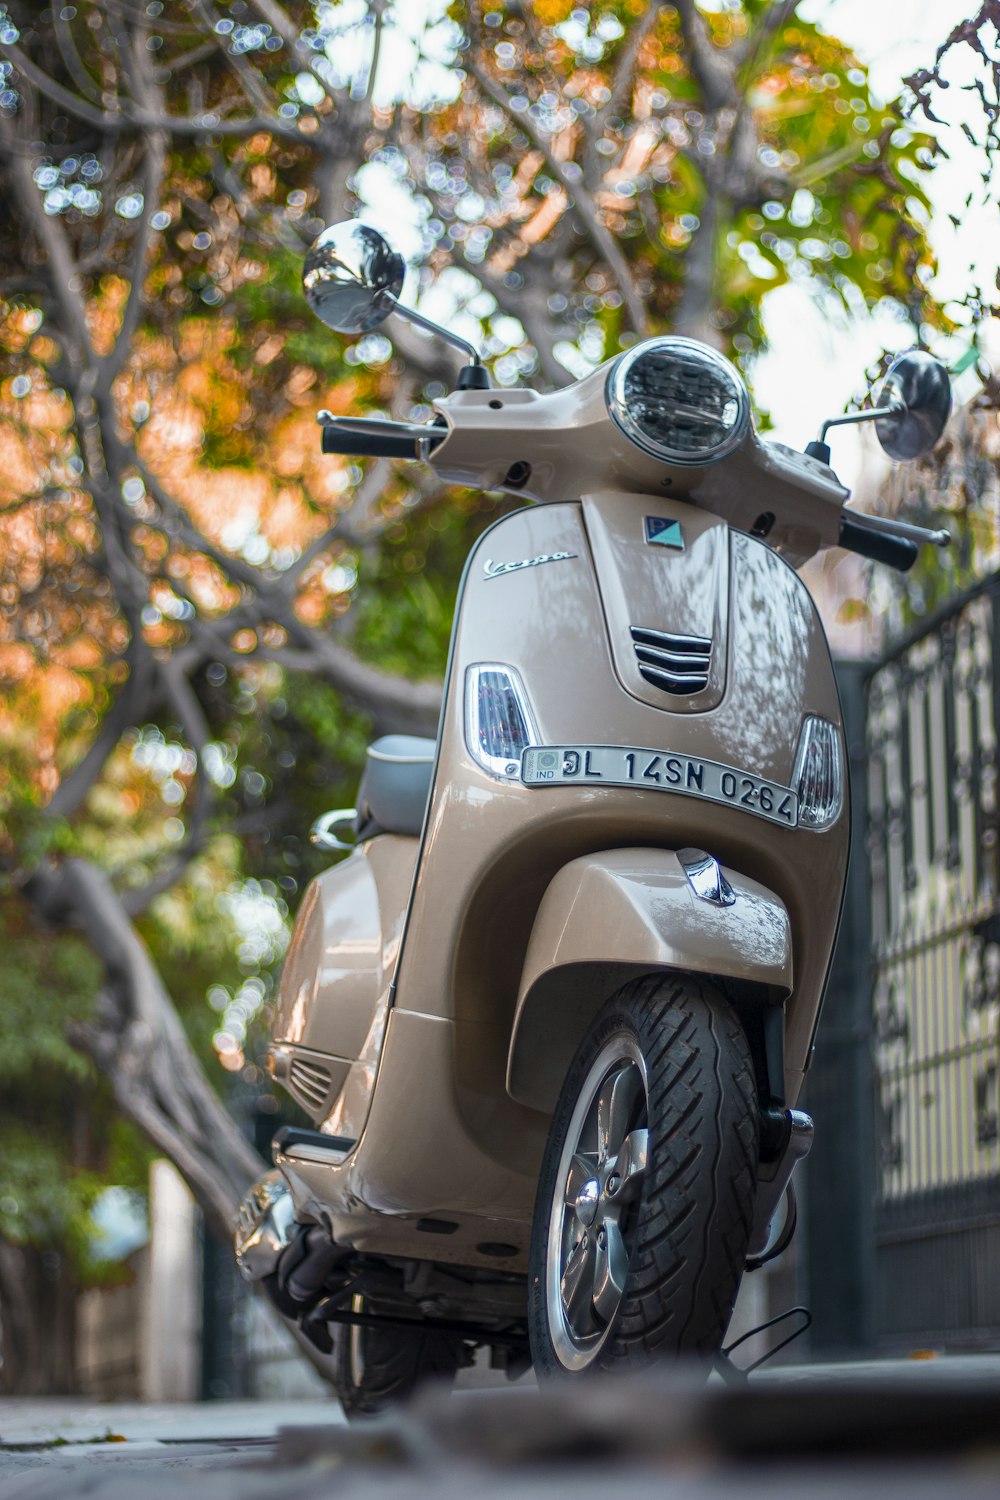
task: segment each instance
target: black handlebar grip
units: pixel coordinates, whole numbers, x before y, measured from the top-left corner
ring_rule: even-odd
[[[861,525],[848,516],[841,516],[839,546],[875,561],[886,564],[902,572],[908,571],[916,561],[919,551],[919,545],[912,540],[875,531]]]
[[[391,430],[382,435],[352,433],[331,424],[322,427],[322,450],[324,454],[342,454],[378,457],[414,459],[416,455],[414,436],[409,433],[398,433]]]

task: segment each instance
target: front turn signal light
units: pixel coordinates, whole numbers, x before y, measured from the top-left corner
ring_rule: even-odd
[[[816,830],[827,829],[837,820],[844,806],[845,776],[843,740],[839,726],[818,716],[807,716],[803,724],[793,773],[792,784],[798,795],[798,825]]]
[[[473,758],[489,775],[504,781],[520,780],[521,756],[524,749],[539,740],[525,690],[518,673],[511,667],[493,663],[481,663],[468,666],[466,682],[465,719],[466,744]]]

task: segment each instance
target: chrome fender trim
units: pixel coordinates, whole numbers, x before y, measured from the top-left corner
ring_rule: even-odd
[[[703,851],[632,848],[597,852],[569,862],[552,879],[538,908],[525,959],[508,1054],[507,1089],[513,1099],[534,1109],[551,1110],[579,1039],[602,1002],[631,977],[661,969],[719,976],[765,986],[779,1002],[790,994],[793,982],[791,925],[784,903],[763,885],[719,864]]]
[[[266,1173],[249,1191],[241,1204],[234,1239],[236,1260],[243,1279],[253,1282],[263,1279],[275,1270],[278,1259],[290,1240],[295,1221],[295,1212],[291,1189],[279,1170]]]

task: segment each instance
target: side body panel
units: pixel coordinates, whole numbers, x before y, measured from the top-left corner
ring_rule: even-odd
[[[349,857],[316,878],[305,893],[281,976],[268,1063],[274,1073],[325,1132],[356,1139],[363,1125],[385,1029],[391,987],[418,847],[417,838],[384,835],[361,844]]]
[[[628,659],[631,625],[669,631],[690,614],[690,577],[679,554],[645,546],[644,513],[677,520],[693,538],[722,523],[677,500],[605,495],[517,512],[487,532],[473,554],[458,611],[434,784],[375,1090],[358,1147],[341,1165],[286,1163],[300,1206],[328,1218],[337,1236],[370,1250],[522,1270],[548,1115],[513,1101],[505,1088],[508,1051],[529,941],[544,893],[564,865],[608,849],[707,849],[728,867],[774,892],[789,914],[794,957],[794,989],[787,1002],[786,1096],[797,1101],[835,932],[847,857],[847,812],[825,833],[779,826],[755,814],[658,787],[644,789],[582,784],[531,787],[490,778],[469,755],[464,738],[464,680],[469,663],[500,660],[518,668],[544,744],[621,744],[710,758],[788,786],[804,713],[840,722],[836,686],[823,632],[808,592],[786,563],[766,546],[734,531],[718,541],[729,553],[723,695],[714,708],[643,701],[615,662]],[[660,589],[644,585],[642,620],[630,619],[630,589],[599,589],[591,539],[620,570],[660,568]],[[453,1233],[435,1239],[415,1229],[426,1216],[453,1221]],[[499,1259],[476,1246],[500,1241],[512,1251]],[[502,574],[485,562],[525,564]]]

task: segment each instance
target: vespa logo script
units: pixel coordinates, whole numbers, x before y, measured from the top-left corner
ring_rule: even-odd
[[[559,551],[549,554],[541,554],[531,558],[513,562],[499,563],[487,559],[484,563],[484,572],[487,580],[524,569],[558,561],[573,559],[578,555],[565,551]]]

